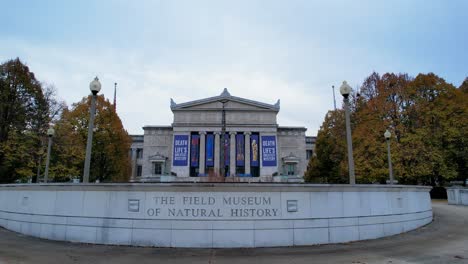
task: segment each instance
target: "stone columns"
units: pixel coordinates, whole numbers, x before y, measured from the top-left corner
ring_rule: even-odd
[[[131,154],[132,170],[131,177],[130,181],[132,182],[136,180],[135,179],[137,175],[137,162],[136,153],[136,149],[132,148],[131,149]]]
[[[206,132],[202,131],[203,132],[199,132],[200,138],[200,143],[199,168],[199,174],[203,175],[204,173],[205,175],[205,151],[206,147],[205,146],[206,136]]]
[[[215,175],[220,175],[220,148],[221,150],[220,143],[220,138],[221,132],[217,131],[215,133],[214,131],[215,138],[214,157],[214,171]]]
[[[230,134],[230,176],[235,176],[236,172],[236,139],[235,139],[237,132],[232,132],[228,133]]]
[[[250,160],[250,138],[251,132],[244,132],[245,137],[244,142],[245,140],[244,162],[245,160],[245,172],[243,172],[247,175],[250,175],[251,173]]]

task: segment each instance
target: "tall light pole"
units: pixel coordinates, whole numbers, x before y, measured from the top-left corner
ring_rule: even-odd
[[[222,107],[222,127],[221,134],[220,153],[220,175],[223,177],[225,177],[225,143],[226,126],[226,122],[225,103],[229,100],[224,99],[222,101],[221,99]]]
[[[45,172],[44,181],[46,184],[48,181],[48,176],[50,159],[51,147],[52,143],[52,139],[55,133],[54,129],[53,128],[49,128],[47,131],[48,141],[48,146],[47,155]]]
[[[334,109],[336,112],[336,104],[335,93],[335,89],[333,88],[335,88],[333,84],[332,86],[333,94]]]
[[[350,119],[349,100],[349,96],[352,90],[352,88],[348,85],[346,81],[343,81],[343,83],[340,88],[340,92],[344,98],[345,111],[346,125],[347,145],[348,151],[348,158],[349,174],[350,184],[354,184],[356,183],[355,176],[354,164],[353,153],[352,141],[351,132]]]
[[[37,170],[37,173],[35,181],[34,180],[33,178],[32,181],[33,182],[39,183],[41,169],[41,165],[43,152],[43,145],[44,143],[42,139],[41,142],[41,146],[40,150],[38,154],[39,154],[39,158]]]
[[[394,183],[394,179],[392,166],[391,153],[390,146],[390,142],[391,134],[389,130],[387,129],[384,134],[385,140],[386,138],[387,146],[388,161],[389,167],[390,185],[393,185]]]
[[[93,132],[95,112],[96,110],[96,100],[97,94],[100,90],[101,88],[101,84],[99,81],[98,77],[94,77],[96,78],[90,83],[90,89],[92,93],[91,104],[90,116],[88,130],[88,134],[86,152],[86,153],[83,176],[83,182],[88,184],[89,180],[89,175],[91,155],[92,145]]]

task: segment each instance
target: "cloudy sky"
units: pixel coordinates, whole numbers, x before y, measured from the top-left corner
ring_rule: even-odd
[[[277,118],[280,125],[308,127],[307,135],[316,135],[326,112],[333,107],[332,85],[339,86],[345,79],[355,88],[372,72],[405,72],[412,74],[434,72],[458,87],[468,74],[468,1],[460,0],[324,1],[300,0],[194,1],[95,0],[65,1],[34,0],[26,1],[0,0],[0,62],[17,57],[25,62],[41,81],[55,86],[59,97],[70,105],[89,93],[89,82],[98,74],[103,85],[102,92],[112,101],[114,81],[118,83],[117,110],[127,130],[132,134],[142,133],[143,125],[169,125],[173,121],[169,105],[170,97],[178,103],[217,95],[226,87],[233,95],[270,103],[281,98],[281,110]]]

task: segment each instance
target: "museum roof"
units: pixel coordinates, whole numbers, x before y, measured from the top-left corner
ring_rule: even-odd
[[[149,126],[145,126],[144,125],[143,130],[172,130],[173,127],[171,126],[163,125],[159,126],[151,125],[147,125]]]
[[[269,104],[252,100],[234,96],[230,94],[227,88],[224,88],[223,92],[218,96],[210,97],[202,99],[177,104],[171,97],[170,104],[171,110],[177,110],[187,108],[193,106],[214,102],[221,101],[233,101],[246,104],[255,106],[276,111],[279,111],[280,107],[280,99],[274,104]]]
[[[304,127],[294,126],[280,126],[279,125],[278,130],[289,131],[297,131],[297,130],[301,131],[305,131],[308,129]]]

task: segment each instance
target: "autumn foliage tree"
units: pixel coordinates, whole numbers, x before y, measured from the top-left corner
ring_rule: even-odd
[[[96,102],[96,111],[95,126],[93,140],[91,162],[90,181],[100,180],[102,182],[124,182],[128,181],[131,166],[128,151],[132,140],[124,129],[121,121],[116,113],[112,104],[101,95],[98,95]],[[56,136],[54,140],[55,152],[51,161],[51,170],[50,175],[56,181],[68,181],[70,177],[82,177],[84,163],[89,117],[91,97],[90,96],[83,99],[78,103],[72,105],[71,109],[65,109],[56,125]]]
[[[39,160],[43,157],[42,144],[42,140],[53,116],[57,102],[53,98],[53,89],[44,88],[27,66],[17,58],[6,62],[0,65],[0,183],[6,183],[18,180],[24,180],[34,175],[39,164]]]
[[[384,183],[388,177],[388,167],[386,149],[386,143],[382,133],[388,128],[392,133],[391,145],[394,173],[399,183],[436,185],[451,180],[465,180],[467,176],[467,139],[468,123],[467,116],[468,104],[467,89],[468,83],[467,79],[458,89],[433,73],[421,74],[413,78],[405,74],[398,74],[388,73],[381,76],[374,72],[365,80],[360,89],[360,95],[354,102],[352,117],[353,123],[353,141],[357,183]],[[317,161],[311,161],[307,175],[328,175],[330,168],[324,169]],[[324,127],[328,126],[329,120],[327,116],[318,134],[317,143],[331,137],[331,135],[324,136]],[[322,153],[327,157],[320,156],[322,149],[330,147],[316,143],[317,160],[325,160],[330,159],[327,152]],[[335,163],[331,170],[343,169],[343,163],[347,163],[344,154],[340,164]],[[334,137],[344,139],[344,125],[341,131],[335,131]],[[346,152],[346,144],[339,148],[342,153]]]

